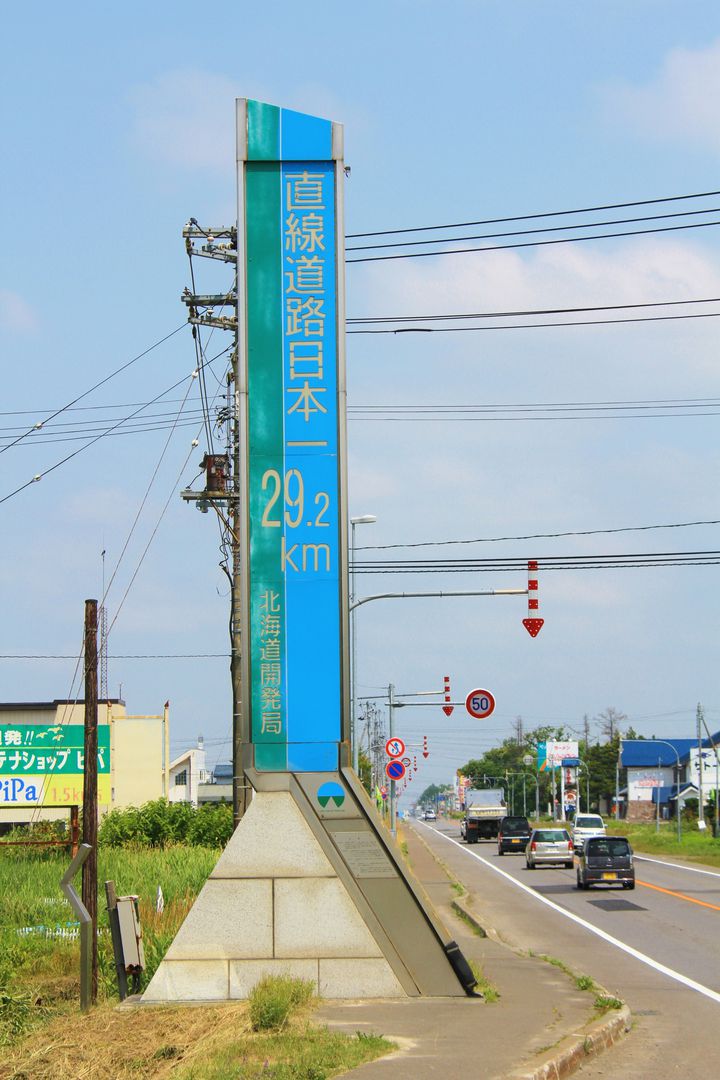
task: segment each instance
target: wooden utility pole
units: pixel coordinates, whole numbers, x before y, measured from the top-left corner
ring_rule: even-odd
[[[98,812],[97,774],[98,744],[98,652],[97,648],[98,610],[97,600],[85,600],[85,625],[84,648],[85,661],[84,724],[83,835],[83,843],[89,845],[90,852],[82,868],[82,901],[92,920],[91,1004],[95,1004],[97,999],[98,978],[97,929],[97,883],[98,879],[97,856]]]

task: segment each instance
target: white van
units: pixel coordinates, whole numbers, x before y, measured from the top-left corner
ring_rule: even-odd
[[[606,835],[606,826],[601,816],[594,814],[578,814],[575,818],[573,823],[572,840],[575,851],[582,851],[586,838]]]

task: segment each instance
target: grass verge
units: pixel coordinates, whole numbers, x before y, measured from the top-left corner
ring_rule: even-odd
[[[392,1051],[395,1045],[376,1035],[346,1036],[311,1026],[305,1007],[289,1018],[282,1031],[253,1031],[247,1003],[233,1005],[202,1008],[145,1008],[121,1011],[106,1003],[83,1017],[56,1016],[49,1024],[4,1053],[0,1061],[0,1080],[137,1080],[138,1076],[146,1080],[230,1080],[237,1077],[243,1080],[325,1080]]]
[[[0,856],[0,1047],[8,1045],[59,1014],[72,1015],[79,1001],[79,944],[73,911],[58,887],[70,857],[54,851],[21,852],[15,848],[13,854],[3,852]],[[143,981],[143,989],[166,951],[218,857],[217,849],[184,846],[123,850],[101,848],[99,858],[99,1001],[117,1001],[115,973],[102,881],[114,879],[119,894],[138,893],[147,967]],[[159,913],[154,902],[160,885],[164,896],[164,911]]]
[[[683,823],[682,828],[682,839],[678,841],[676,830],[677,826],[676,822],[661,822],[659,832],[654,824],[638,824],[621,821],[607,820],[607,831],[611,834],[627,836],[634,850],[651,854],[674,856],[694,862],[720,867],[720,839],[714,839],[709,829],[700,833],[696,825]]]
[[[492,1004],[500,1000],[501,995],[499,991],[486,977],[481,967],[472,958],[469,962],[474,976],[477,981],[476,992],[481,993],[486,1003]]]

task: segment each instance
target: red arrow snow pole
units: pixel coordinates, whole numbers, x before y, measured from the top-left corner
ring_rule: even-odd
[[[544,619],[539,617],[538,576],[538,560],[530,560],[528,563],[528,617],[522,621],[529,634],[534,638],[538,635],[544,623]]]
[[[446,703],[443,707],[443,711],[448,718],[452,714],[454,707],[450,704],[451,700],[450,683],[450,676],[444,676],[444,699]]]

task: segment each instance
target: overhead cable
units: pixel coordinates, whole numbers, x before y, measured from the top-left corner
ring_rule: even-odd
[[[395,544],[356,546],[354,551],[383,550],[404,548],[433,547],[514,541],[562,538],[573,536],[583,536],[682,528],[720,524],[720,519],[704,519],[687,522],[670,523],[602,529],[563,531],[546,533],[527,534],[512,536],[486,537],[481,538],[415,542]]]
[[[414,252],[372,256],[363,256],[346,260],[347,264],[371,262],[412,259],[481,252],[570,244],[602,239],[647,235],[704,228],[720,225],[720,220],[708,222],[696,222],[692,224],[656,227],[651,229],[629,230],[611,233],[600,233],[578,237],[567,237],[548,240],[526,241],[517,243],[476,247],[452,248],[429,252]]]
[[[194,373],[178,380],[148,402],[124,418],[120,420],[109,429],[95,436],[48,468],[37,474],[14,490],[0,498],[0,504],[4,503],[54,471],[100,440],[110,434],[118,427],[135,416],[183,383],[189,378],[193,377]],[[222,355],[228,351],[229,345],[206,363],[211,364]]]
[[[720,196],[720,190],[712,191],[614,203],[545,212],[534,212],[527,214],[501,217],[441,225],[423,226],[346,234],[348,239],[353,239],[374,236],[393,235],[496,224],[517,221],[556,217],[649,205],[683,201]]]
[[[128,368],[178,333],[187,324],[183,323],[179,326],[139,354],[116,369],[82,393],[60,408],[55,410],[51,414],[28,429],[10,444],[0,449],[0,455],[37,430],[41,429],[44,424],[48,423],[58,415],[65,411]]]
[[[597,228],[615,225],[700,216],[711,213],[720,212],[720,207],[711,207],[706,209],[687,211],[681,211],[663,214],[625,218],[617,218],[566,225],[517,230],[460,236],[434,238],[427,240],[397,241],[389,243],[348,246],[345,251],[381,250],[402,247],[417,247],[472,240],[490,239],[563,232],[584,228]]]

